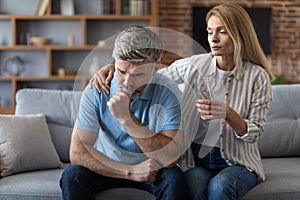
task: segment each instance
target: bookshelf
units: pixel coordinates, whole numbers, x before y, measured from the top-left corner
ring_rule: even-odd
[[[141,0],[87,0],[83,1],[79,0],[73,0],[74,8],[74,15],[62,15],[60,8],[60,0],[47,0],[49,1],[43,14],[37,15],[38,6],[41,0],[29,0],[25,1],[13,0],[0,0],[0,27],[1,31],[0,38],[0,114],[10,114],[14,113],[15,107],[15,96],[18,89],[25,88],[41,88],[69,90],[74,89],[82,90],[88,82],[90,76],[86,69],[81,70],[84,64],[88,67],[91,61],[87,59],[88,55],[95,53],[100,56],[99,67],[105,62],[109,62],[111,55],[112,46],[108,45],[99,46],[99,41],[104,41],[121,30],[133,24],[138,24],[146,26],[158,26],[158,4],[157,0],[148,0],[148,10],[146,14],[140,13],[136,14],[124,13],[124,7],[126,3],[133,1],[136,3]],[[5,69],[5,65],[7,58],[12,55],[17,55],[22,58],[25,71],[18,76],[9,74]],[[32,36],[40,36],[53,39],[51,44],[43,46],[37,46],[29,44],[28,37]],[[114,13],[104,14],[104,2],[110,2],[114,9]],[[62,68],[67,71],[75,71],[75,74],[62,76],[58,74],[58,70]]]

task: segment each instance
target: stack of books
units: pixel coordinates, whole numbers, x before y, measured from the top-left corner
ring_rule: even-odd
[[[121,0],[121,14],[124,15],[131,15],[135,16],[144,15],[149,15],[150,11],[150,0]],[[100,0],[100,14],[115,14],[116,12],[116,0]]]
[[[128,0],[127,1],[129,1],[129,15],[137,16],[142,15],[149,15],[150,0]],[[126,0],[123,0],[125,1],[126,1]]]
[[[116,12],[116,0],[100,0],[100,14],[106,15],[109,14],[115,14]]]

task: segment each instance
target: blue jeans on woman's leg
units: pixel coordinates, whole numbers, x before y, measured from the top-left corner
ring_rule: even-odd
[[[244,167],[240,165],[233,165],[222,170],[216,175],[212,178],[208,186],[208,199],[211,200],[224,200],[231,199],[233,200],[242,198],[250,189],[257,185],[257,175],[253,172],[250,171]]]
[[[188,190],[193,198],[191,199],[200,200],[204,199],[215,200],[224,200],[233,199],[231,200],[239,199],[243,196],[252,188],[257,184],[257,176],[255,173],[248,170],[244,167],[240,165],[235,165],[229,166],[224,159],[220,156],[220,150],[217,148],[208,153],[204,158],[199,159],[195,159],[196,165],[195,167],[185,172],[184,175]],[[192,145],[192,148],[195,153],[194,156],[197,156],[198,150],[194,151],[196,146]]]
[[[155,195],[157,200],[158,199],[166,200],[171,199],[183,199],[187,197],[187,192],[184,181],[182,171],[178,167],[168,168],[161,169],[158,174],[157,179],[155,183],[147,182],[138,182],[125,179],[119,179],[102,176],[95,173],[91,171],[84,167],[76,165],[69,165],[64,171],[61,178],[60,182],[60,186],[62,190],[63,200],[74,200],[78,199],[83,200],[95,199],[95,195],[101,191],[112,188],[128,187],[141,189],[149,192]]]

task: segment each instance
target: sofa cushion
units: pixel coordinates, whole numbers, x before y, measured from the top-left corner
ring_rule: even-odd
[[[51,133],[52,139],[58,154],[59,154],[60,160],[65,163],[66,163],[70,162],[69,153],[70,142],[72,133],[73,127],[69,127],[57,124],[52,123],[48,123],[48,126]]]
[[[266,181],[260,183],[255,187],[250,190],[241,200],[265,199],[287,200],[290,199],[299,199],[300,195],[300,157],[292,157],[290,158],[266,158],[262,160],[266,176]]]
[[[44,199],[47,200],[61,200],[62,198],[61,190],[59,186],[59,182],[63,169],[55,169],[53,170],[44,170],[24,173],[10,176],[0,179],[0,199],[11,200],[19,199],[26,200]],[[141,199],[146,200],[153,200],[155,199],[153,195],[145,191],[137,189],[131,188],[117,188],[115,189],[106,190],[97,194],[97,200],[124,200],[122,199],[139,200]]]
[[[44,169],[55,168],[59,167],[61,163],[51,139],[49,131],[44,115],[40,114],[38,115],[25,115],[21,116],[9,115],[0,115],[1,126],[0,127],[0,147],[1,169],[0,167],[2,177],[10,175],[15,173],[40,169]]]
[[[43,170],[23,173],[10,176],[0,179],[0,199],[11,200],[19,199],[26,200],[42,199],[53,200],[60,200],[62,199],[61,195],[61,191],[59,185],[59,180],[63,169],[55,169],[51,170]]]
[[[292,85],[280,85],[272,86],[273,94],[273,99],[271,103],[269,112],[265,126],[265,130],[264,134],[259,141],[260,152],[262,157],[273,157],[296,156],[300,156],[300,106],[298,106],[300,99],[300,84],[296,84]]]
[[[70,139],[74,123],[76,119],[82,92],[78,91],[51,90],[43,89],[22,89],[17,92],[16,97],[16,110],[15,114],[18,115],[30,114],[43,113],[46,117],[46,118],[53,142],[60,158],[61,162],[69,162],[69,149]]]

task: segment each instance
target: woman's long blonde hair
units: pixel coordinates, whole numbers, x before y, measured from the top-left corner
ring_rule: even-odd
[[[223,23],[228,33],[234,44],[234,61],[237,67],[242,67],[243,58],[244,59],[260,66],[264,68],[268,74],[271,81],[275,79],[275,77],[270,68],[269,63],[260,45],[251,19],[248,14],[243,7],[237,4],[231,3],[225,3],[214,7],[207,13],[206,18],[206,23],[212,15],[219,17]]]

